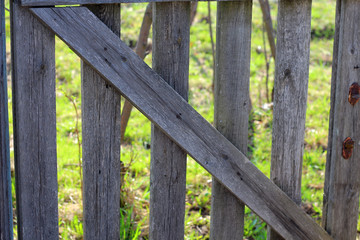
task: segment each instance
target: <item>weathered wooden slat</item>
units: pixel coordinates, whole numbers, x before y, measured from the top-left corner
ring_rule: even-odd
[[[271,171],[271,179],[291,198],[299,205],[301,202],[301,181],[304,140],[308,85],[311,23],[311,0],[300,0],[296,1],[288,0],[280,0],[278,7],[278,17],[277,44],[274,92],[273,127],[272,146]],[[275,232],[270,231],[268,240],[281,239]]]
[[[250,104],[249,99],[250,60],[251,48],[252,0],[237,2],[219,2],[217,8],[217,27],[215,83],[215,102],[214,106],[215,110],[215,127],[231,142],[243,153],[247,153],[248,133],[249,109]],[[211,224],[210,238],[215,240],[218,239],[243,239],[244,227],[244,204],[242,203],[220,183],[213,177],[212,189]]]
[[[360,180],[359,176],[360,164],[360,120],[359,122],[360,108],[359,103],[353,105],[348,101],[350,88],[353,83],[360,83],[360,28],[358,24],[360,21],[360,2],[353,0],[343,0],[337,2],[336,34],[335,34],[333,66],[332,92],[329,137],[329,151],[326,170],[326,180],[325,184],[323,221],[325,229],[332,235],[334,239],[356,239],[359,202],[359,188]],[[354,141],[352,151],[352,155],[349,159],[345,159],[343,155],[343,141],[349,137]],[[355,99],[360,96],[356,95]]]
[[[31,11],[46,25],[50,28],[78,54],[85,61],[92,66],[125,97],[154,123],[168,136],[189,154],[218,180],[284,237],[288,239],[332,239],[329,235],[318,225],[282,191],[247,159],[241,152],[199,114],[157,74],[150,68],[128,47],[101,22],[85,8],[32,8]]]
[[[126,3],[135,3],[156,2],[169,2],[169,0],[21,0],[22,5],[25,6],[45,6],[62,5],[66,5],[97,4],[105,4]],[[175,0],[172,2],[177,2],[192,1],[194,0]],[[233,0],[209,0],[212,1],[235,1]],[[196,0],[199,1],[210,1],[208,0]],[[242,0],[234,0],[237,1],[244,1]]]
[[[186,192],[186,164],[187,154],[175,143],[170,139],[157,127],[152,124],[152,132],[150,178],[150,239],[168,240],[169,239],[184,239],[185,198]],[[190,32],[190,2],[171,2],[167,3],[153,3],[153,69],[177,92],[186,100],[188,99],[189,52]]]
[[[336,79],[338,67],[338,62],[339,44],[340,26],[341,0],[337,0],[336,3],[335,31],[333,46],[333,58],[332,65],[331,88],[331,93],[330,97],[331,101],[330,104],[329,123],[328,138],[327,155],[327,159],[325,173],[324,189],[323,200],[323,211],[322,224],[325,229],[327,228],[327,220],[328,202],[328,198],[330,187],[329,189],[330,184],[331,160],[330,162],[332,150],[332,135],[334,119],[335,94],[336,92]]]
[[[7,240],[13,239],[12,220],[12,207],[11,186],[10,163],[9,133],[8,108],[7,80],[6,65],[6,47],[5,24],[4,0],[1,0],[0,3],[0,210],[0,240]]]
[[[84,212],[84,238],[88,240],[91,239],[119,239],[120,235],[120,161],[120,113],[121,97],[113,87],[104,81],[104,79],[87,64],[82,62],[82,117],[83,151],[83,162],[84,190],[83,194]],[[115,33],[120,38],[120,4],[111,4],[109,5],[92,5],[88,8]]]
[[[12,53],[12,71],[13,105],[16,184],[17,217],[18,229],[18,239],[59,239],[58,224],[58,213],[56,135],[56,112],[55,89],[55,36],[29,12],[27,8],[21,8],[17,1],[11,1]]]

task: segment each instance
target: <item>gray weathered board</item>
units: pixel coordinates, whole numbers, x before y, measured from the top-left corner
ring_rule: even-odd
[[[18,229],[18,239],[46,239],[50,240],[59,238],[58,225],[58,201],[57,168],[56,135],[55,66],[55,35],[35,18],[26,8],[22,8],[16,1],[11,1],[12,51],[12,71],[14,138],[14,143],[16,186],[17,219]]]
[[[12,229],[12,206],[11,187],[10,164],[9,132],[8,109],[7,81],[6,64],[6,52],[5,19],[5,11],[4,0],[1,0],[0,3],[0,210],[0,240],[9,240],[13,238]]]
[[[167,2],[170,0],[21,0],[22,5],[25,6],[43,6],[64,5],[76,5],[81,4],[79,5],[88,4],[104,4],[125,3],[135,3],[156,2]],[[173,2],[194,1],[192,0],[173,0]],[[233,0],[209,0],[212,1],[235,1]],[[198,0],[201,1],[210,1],[208,0]],[[242,0],[234,0],[237,1],[244,1]]]
[[[331,237],[282,191],[247,159],[241,152],[199,114],[174,90],[113,33],[95,16],[86,8],[79,7],[67,8],[32,8],[31,11],[46,25],[50,28],[64,41],[85,61],[95,69],[114,87],[176,143],[181,147],[235,195],[286,239],[331,239]]]
[[[331,85],[330,104],[329,123],[328,138],[327,155],[327,159],[325,171],[324,189],[323,200],[323,209],[322,226],[326,229],[328,224],[327,219],[328,198],[330,186],[329,182],[330,180],[330,169],[332,168],[330,159],[332,152],[332,137],[333,133],[334,113],[335,100],[336,88],[336,79],[338,67],[338,61],[335,59],[338,59],[339,45],[340,27],[341,5],[341,0],[337,0],[336,3],[335,31],[333,46],[333,55],[332,68]]]
[[[310,42],[311,24],[311,0],[279,0],[278,7],[278,16],[276,60],[274,92],[273,124],[271,162],[271,178],[288,196],[294,200],[296,204],[300,205],[301,201],[301,182],[304,142],[305,124],[309,71]],[[276,233],[269,231],[268,238],[272,240],[279,239]]]
[[[215,83],[214,95],[215,99],[214,106],[215,109],[214,120],[215,127],[231,142],[243,153],[247,153],[248,144],[248,128],[250,101],[249,94],[250,63],[251,45],[252,9],[252,0],[248,0],[240,2],[219,2],[217,9],[217,27]],[[220,183],[213,177],[212,189],[210,237],[212,240],[223,239],[242,240],[244,229],[244,204],[242,203]]]
[[[88,240],[107,239],[119,239],[120,235],[120,209],[119,207],[120,199],[120,107],[121,97],[114,88],[110,85],[96,72],[87,63],[82,63],[82,114],[83,176],[84,230],[84,238]],[[120,34],[120,4],[109,4],[107,5],[90,5],[89,9],[115,33],[119,38]]]
[[[350,86],[354,83],[360,83],[360,27],[358,23],[360,22],[360,2],[355,0],[343,0],[337,2],[336,35],[334,46],[334,56],[333,71],[331,108],[329,136],[329,153],[327,157],[326,178],[324,192],[324,200],[323,223],[326,230],[336,239],[356,239],[358,215],[360,178],[359,172],[360,168],[360,123],[359,119],[360,111],[360,107],[359,102],[353,106],[348,101]],[[352,156],[348,159],[344,159],[342,155],[343,142],[347,137],[351,137],[354,143]]]
[[[175,143],[170,139],[157,127],[152,124],[151,149],[150,182],[150,217],[149,221],[150,225],[150,239],[164,240],[173,239],[184,239],[185,202],[186,188],[186,166],[187,154]],[[187,101],[188,97],[189,57],[190,27],[190,2],[171,2],[167,3],[153,3],[153,69],[173,88]]]

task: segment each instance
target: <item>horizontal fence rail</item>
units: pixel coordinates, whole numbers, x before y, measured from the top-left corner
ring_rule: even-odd
[[[329,235],[268,178],[259,170],[233,145],[198,113],[158,75],[150,68],[128,47],[86,8],[80,7],[71,8],[36,8],[30,9],[41,21],[51,29],[79,55],[83,60],[89,64],[115,88],[174,141],[215,177],[222,184],[255,212],[283,237],[287,239],[332,239]]]
[[[105,4],[126,3],[136,3],[157,2],[169,2],[169,0],[21,0],[22,7],[23,6],[43,6],[64,5],[75,5],[94,4]],[[184,2],[188,1],[189,2],[194,0],[174,0],[171,2]],[[201,1],[235,1],[233,0],[198,0]],[[234,0],[237,1],[244,1],[242,0]]]

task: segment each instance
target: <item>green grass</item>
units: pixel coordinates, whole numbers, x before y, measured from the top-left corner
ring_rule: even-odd
[[[317,222],[321,220],[322,199],[326,153],[330,96],[331,65],[332,57],[332,37],[334,33],[335,0],[313,0],[312,21],[312,33],[308,103],[306,121],[304,161],[302,185],[302,200],[312,212],[312,216]],[[81,239],[83,232],[82,198],[81,193],[79,143],[81,147],[81,119],[76,116],[75,105],[81,117],[80,60],[63,42],[56,38],[57,98],[57,129],[59,197],[59,226],[61,239]],[[149,174],[151,133],[151,123],[138,111],[134,108],[125,136],[125,141],[122,145],[121,159],[124,164],[121,209],[121,239],[147,239],[149,230],[148,218],[149,200]],[[264,53],[262,16],[258,2],[254,0],[251,57],[251,98],[253,107],[251,129],[252,129],[250,151],[251,161],[268,176],[270,172],[272,122],[272,111],[267,105],[265,81],[266,72]],[[213,63],[208,25],[206,21],[207,15],[207,2],[199,2],[198,12],[191,28],[190,49],[190,84],[189,103],[212,124],[214,115],[212,89]],[[186,239],[208,239],[210,226],[211,176],[189,156],[187,170],[187,187],[185,229]],[[122,4],[122,38],[130,47],[135,45],[146,4]],[[246,208],[245,239],[266,239],[266,224]],[[270,61],[268,89],[272,89],[274,77],[274,60]],[[211,3],[213,27],[215,31],[216,21],[216,3]],[[276,27],[276,3],[270,0],[274,24]],[[12,125],[11,108],[11,91],[9,90],[10,121]],[[151,54],[144,60],[151,66]],[[9,36],[9,22],[7,17],[7,36]],[[270,46],[266,45],[267,53],[270,56]],[[13,151],[10,156],[13,160]],[[9,40],[7,46],[10,50]]]

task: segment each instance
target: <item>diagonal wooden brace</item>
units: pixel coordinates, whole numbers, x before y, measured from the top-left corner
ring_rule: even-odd
[[[87,8],[79,7],[67,8],[36,8],[30,9],[41,21],[53,31],[79,55],[83,60],[89,64],[135,106],[155,124],[168,136],[181,147],[220,182],[272,227],[276,231],[286,239],[311,239],[315,240],[332,238],[268,178],[259,170],[232,144],[197,112],[160,77],[98,19]]]

